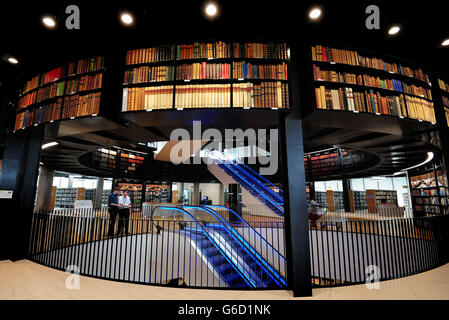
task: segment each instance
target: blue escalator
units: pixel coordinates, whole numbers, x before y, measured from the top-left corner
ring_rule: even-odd
[[[282,190],[274,186],[267,180],[250,168],[239,161],[234,159],[229,159],[217,151],[207,153],[208,157],[220,168],[242,186],[246,190],[270,209],[271,211],[280,216],[284,216],[283,201],[283,194]],[[272,189],[276,189],[280,192],[278,193]]]
[[[182,206],[178,208],[170,207],[160,207],[160,209],[175,211],[180,212],[185,217],[193,223],[183,227],[179,232],[190,238],[227,285],[232,288],[278,288],[286,286],[286,282],[283,276],[264,259],[230,224],[211,208],[195,206]]]

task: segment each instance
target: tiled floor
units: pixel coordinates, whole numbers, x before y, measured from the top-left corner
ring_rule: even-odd
[[[123,283],[84,277],[80,277],[80,290],[68,290],[65,285],[68,274],[64,272],[51,269],[26,260],[16,262],[0,261],[0,299],[145,299],[198,300],[222,299],[231,300],[266,300],[293,299],[291,291],[243,291],[209,290],[169,288]],[[301,299],[323,299],[327,300],[350,299],[417,299],[421,300],[430,299],[449,299],[449,263],[444,266],[418,275],[400,279],[382,282],[379,290],[369,290],[363,285],[332,288],[314,289],[312,297]]]

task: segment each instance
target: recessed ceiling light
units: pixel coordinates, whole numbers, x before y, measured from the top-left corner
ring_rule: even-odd
[[[217,6],[213,3],[208,3],[205,8],[205,12],[207,16],[212,17],[213,17],[217,14],[218,10]]]
[[[9,57],[8,60],[9,63],[13,64],[17,64],[19,61],[17,59],[13,57]]]
[[[449,39],[446,39],[442,42],[442,46],[449,46]]]
[[[134,20],[133,16],[129,13],[122,13],[120,17],[120,21],[121,20],[123,24],[128,25],[129,25],[133,24]]]
[[[400,27],[398,26],[393,26],[389,29],[388,34],[393,35],[397,34],[400,30]]]
[[[55,19],[49,16],[46,16],[42,18],[42,23],[48,28],[54,28],[56,26],[56,22]]]
[[[48,142],[50,143],[45,143],[47,144],[42,145],[42,149],[44,149],[60,144],[57,142]]]
[[[322,12],[320,8],[314,8],[309,11],[309,18],[313,20],[316,20],[321,16]]]

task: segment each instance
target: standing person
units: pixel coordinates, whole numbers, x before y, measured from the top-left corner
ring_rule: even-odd
[[[119,208],[119,218],[118,231],[118,235],[122,234],[123,228],[124,226],[125,230],[125,235],[129,235],[128,231],[129,219],[131,203],[130,197],[128,195],[128,191],[125,190],[122,196],[119,197],[118,202],[120,207]]]
[[[108,232],[108,236],[112,236],[114,235],[114,231],[116,219],[118,212],[119,207],[117,195],[119,194],[119,189],[116,187],[114,187],[112,193],[109,194],[108,201],[108,209],[110,217],[109,227]]]

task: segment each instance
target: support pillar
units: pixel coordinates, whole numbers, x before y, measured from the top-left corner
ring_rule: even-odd
[[[37,195],[35,208],[35,212],[43,211],[47,211],[51,210],[51,203],[52,189],[54,174],[54,170],[49,169],[41,165],[40,167],[37,190]]]
[[[199,184],[200,183],[197,182],[193,183],[193,205],[199,205],[200,203],[200,193]]]
[[[348,179],[344,179],[342,180],[343,194],[343,200],[344,208],[345,212],[351,212],[350,203],[350,193],[349,195],[350,187],[350,182]]]
[[[97,184],[95,193],[94,204],[94,208],[97,209],[101,209],[102,205],[103,197],[104,181],[104,177],[98,177],[97,180]]]

